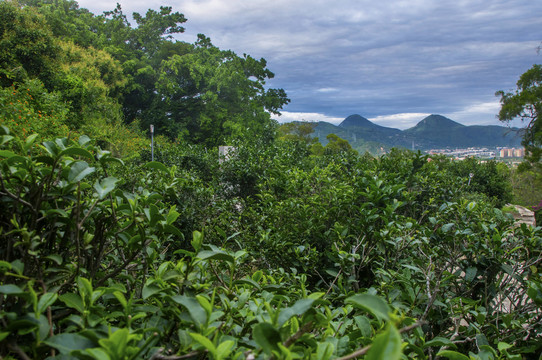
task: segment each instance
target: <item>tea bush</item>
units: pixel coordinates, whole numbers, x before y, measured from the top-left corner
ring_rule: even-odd
[[[233,157],[219,166],[215,158],[183,147],[171,148],[161,162],[144,162],[135,157],[125,163],[100,148],[84,135],[73,141],[63,138],[37,143],[36,136],[21,138],[0,127],[0,236],[0,355],[5,359],[172,359],[195,358],[230,359],[351,359],[363,356],[369,359],[507,359],[536,358],[540,352],[542,287],[541,271],[542,245],[541,228],[517,227],[489,202],[471,200],[444,167],[416,153],[394,153],[378,159],[347,153],[314,156],[298,143],[254,144],[238,150]]]

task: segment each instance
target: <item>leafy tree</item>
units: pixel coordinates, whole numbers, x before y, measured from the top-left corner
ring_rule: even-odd
[[[97,16],[79,8],[76,2],[69,0],[60,0],[52,3],[46,0],[28,0],[27,4],[38,9],[54,30],[54,36],[71,39],[77,45],[89,50],[93,48],[109,53],[121,66],[124,80],[123,87],[113,87],[108,94],[121,103],[125,124],[136,123],[146,130],[151,123],[155,125],[157,133],[165,134],[172,139],[180,137],[193,143],[200,143],[210,146],[220,144],[231,138],[246,136],[264,136],[270,139],[274,137],[275,122],[271,120],[269,113],[278,113],[281,107],[289,101],[283,89],[264,89],[265,81],[275,75],[267,69],[265,59],[257,60],[247,55],[241,57],[230,51],[223,51],[212,45],[210,40],[201,34],[195,45],[173,39],[174,35],[184,32],[183,24],[186,20],[183,14],[172,11],[172,7],[160,7],[159,12],[151,9],[144,14],[134,13],[135,26],[131,26],[119,5],[114,9]]]
[[[303,122],[288,122],[280,125],[278,129],[279,138],[284,140],[289,139],[302,141],[308,144],[316,143],[319,140],[310,136],[314,131],[315,126],[316,127],[317,123]]]
[[[509,121],[519,117],[522,120],[526,122],[523,138],[523,143],[528,154],[526,157],[532,162],[539,162],[542,155],[542,65],[536,64],[533,67],[521,75],[517,83],[517,89],[513,92],[498,91],[496,95],[501,97],[501,109],[498,116],[501,121]]]
[[[54,80],[58,59],[58,45],[50,29],[46,24],[44,19],[32,7],[19,8],[15,2],[1,1],[0,6],[0,86],[9,87],[15,82],[37,77],[50,89]]]
[[[328,143],[325,147],[325,151],[324,151],[326,154],[330,154],[342,152],[355,152],[348,141],[339,137],[335,134],[331,133],[333,134],[329,134],[325,137],[327,138],[329,142]]]
[[[145,120],[158,122],[158,126],[171,137],[182,136],[195,143],[202,143],[212,146],[221,145],[226,139],[244,136],[263,135],[272,131],[274,124],[269,113],[278,113],[281,106],[289,101],[284,91],[264,88],[265,80],[275,75],[265,67],[267,62],[263,59],[257,60],[247,55],[240,57],[231,51],[223,51],[214,46],[207,37],[200,35],[192,51],[184,55],[174,55],[163,62],[159,80],[157,84],[158,97],[149,111],[156,115]]]

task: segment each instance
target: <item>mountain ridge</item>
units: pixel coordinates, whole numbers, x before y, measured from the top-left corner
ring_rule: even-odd
[[[521,145],[521,137],[518,133],[519,129],[495,125],[465,125],[438,114],[432,114],[419,121],[415,126],[404,130],[378,125],[358,114],[354,114],[345,118],[340,124],[336,125],[326,122],[319,121],[314,129],[313,137],[318,137],[323,146],[327,144],[326,136],[331,133],[349,141],[352,147],[362,152],[368,151],[375,154],[382,153],[394,147],[424,150],[436,148],[487,147],[516,147]]]

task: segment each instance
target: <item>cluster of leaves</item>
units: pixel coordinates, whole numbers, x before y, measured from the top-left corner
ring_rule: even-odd
[[[316,156],[311,153],[311,143],[289,137],[273,143],[262,139],[239,145],[221,162],[203,147],[161,144],[152,162],[145,153],[124,163],[83,135],[74,140],[59,138],[38,143],[36,134],[22,138],[0,126],[0,249],[0,354],[3,358],[120,359],[181,359],[185,358],[240,359],[351,359],[362,356],[371,359],[519,359],[539,354],[542,317],[542,228],[517,227],[482,193],[475,201],[462,167],[479,175],[488,170],[485,164],[452,162],[406,151],[395,151],[379,158],[361,156],[347,150]]]
[[[437,354],[454,358],[517,358],[519,354],[539,351],[541,285],[539,270],[541,261],[539,229],[509,227],[511,222],[490,206],[461,199],[461,178],[454,178],[439,161],[428,162],[424,155],[398,151],[381,158],[359,157],[349,151],[318,157],[310,155],[310,144],[290,140],[239,147],[231,159],[221,163],[197,148],[164,148],[156,154],[163,162],[123,163],[82,136],[77,140],[58,139],[37,145],[35,135],[20,141],[3,127],[0,178],[2,248],[0,298],[0,352],[26,358],[43,358],[56,355],[66,359],[101,359],[176,358],[205,355],[214,358],[279,358],[350,359],[367,353],[367,358],[431,358]],[[204,227],[207,240],[196,230]]]
[[[11,128],[14,133],[25,134],[38,133],[46,138],[86,133],[97,139],[117,153],[131,154],[143,145],[141,137],[138,133],[123,126],[122,106],[119,102],[120,90],[126,85],[120,64],[107,52],[90,48],[84,48],[75,44],[66,37],[56,37],[44,17],[32,6],[22,6],[10,1],[2,1],[0,5],[0,65],[0,101],[4,106],[0,107],[0,121]]]
[[[204,243],[202,233],[195,231],[188,246],[183,246],[182,235],[177,226],[180,213],[164,202],[163,195],[139,186],[134,193],[122,189],[124,180],[113,176],[124,164],[96,146],[84,135],[77,141],[60,138],[37,145],[35,134],[21,141],[2,126],[0,158],[1,234],[4,241],[0,250],[0,352],[3,358],[23,358],[102,359],[179,358],[168,351],[191,356],[206,355],[216,359],[249,357],[256,358],[352,358],[367,351],[366,345],[372,344],[368,356],[389,353],[395,358],[401,355],[402,337],[423,339],[420,324],[390,306],[372,291],[337,299],[309,288],[306,276],[278,269],[247,274],[246,268],[252,255],[245,250],[234,251]],[[171,170],[156,161],[144,165],[148,171],[161,173],[154,179],[143,179],[140,185],[161,181],[164,188],[176,186],[167,175]]]
[[[539,352],[540,329],[537,324],[541,318],[539,304],[540,228],[512,227],[512,220],[493,207],[508,196],[507,172],[494,163],[480,163],[473,160],[453,162],[443,157],[430,159],[425,154],[397,151],[377,159],[356,156],[348,151],[319,157],[310,156],[310,143],[286,138],[275,146],[239,147],[234,160],[223,163],[220,174],[230,190],[244,189],[230,192],[232,205],[205,224],[207,233],[224,244],[249,250],[258,269],[289,268],[306,275],[310,286],[342,298],[367,289],[375,289],[409,316],[429,322],[426,328],[429,338],[447,338],[460,353],[479,352],[486,356],[509,356],[496,353],[513,343],[515,350],[507,350],[510,354]],[[488,344],[493,350],[480,348],[481,344]],[[298,145],[306,151],[291,151]]]
[[[517,89],[513,92],[498,91],[495,95],[500,97],[501,107],[498,116],[501,121],[510,121],[518,118],[522,120],[526,125],[523,131],[523,139],[522,143],[525,147],[526,151],[526,159],[531,162],[536,163],[541,160],[542,150],[542,65],[536,64],[519,77],[517,83]]]

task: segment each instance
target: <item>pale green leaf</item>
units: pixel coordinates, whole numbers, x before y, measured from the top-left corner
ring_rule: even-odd
[[[6,285],[0,285],[0,294],[11,295],[18,295],[24,293],[24,291],[19,287],[13,284],[8,284]]]
[[[297,316],[302,315],[311,308],[315,300],[306,298],[308,299],[300,299],[291,307],[286,308],[281,311],[278,318],[278,326],[280,327],[293,316]]]
[[[44,293],[40,298],[38,304],[38,313],[41,314],[45,312],[48,307],[54,304],[58,297],[57,293]]]
[[[396,328],[389,323],[385,331],[377,336],[373,342],[370,349],[367,353],[366,360],[397,360],[401,359],[402,350],[402,342],[400,334]]]
[[[95,167],[90,167],[87,162],[83,161],[78,161],[73,163],[68,174],[68,181],[73,182],[78,182],[95,171]]]
[[[81,298],[78,294],[72,293],[67,293],[59,296],[59,299],[67,306],[71,308],[75,309],[81,313],[83,313],[85,309],[84,308],[83,302]]]
[[[470,360],[469,357],[466,356],[458,352],[450,350],[442,350],[444,351],[440,351],[437,355],[438,356],[444,357],[451,360]]]
[[[119,180],[115,177],[108,177],[96,182],[94,185],[94,187],[98,194],[99,199],[104,199],[111,191],[115,189],[116,185],[116,184]]]
[[[198,326],[207,323],[207,313],[203,307],[200,304],[197,299],[183,295],[177,295],[170,298],[173,300],[173,301],[185,307],[188,311],[191,317]]]
[[[156,169],[166,173],[169,173],[168,168],[163,164],[159,162],[155,161],[152,161],[145,164],[146,169],[147,168]]]
[[[212,354],[216,356],[217,350],[213,343],[207,338],[200,334],[196,333],[189,333],[190,336],[196,341],[202,345]]]
[[[370,313],[376,317],[380,319],[389,320],[389,315],[390,309],[388,305],[385,301],[378,297],[374,295],[368,294],[357,294],[346,299],[345,302],[354,306],[362,309]]]

